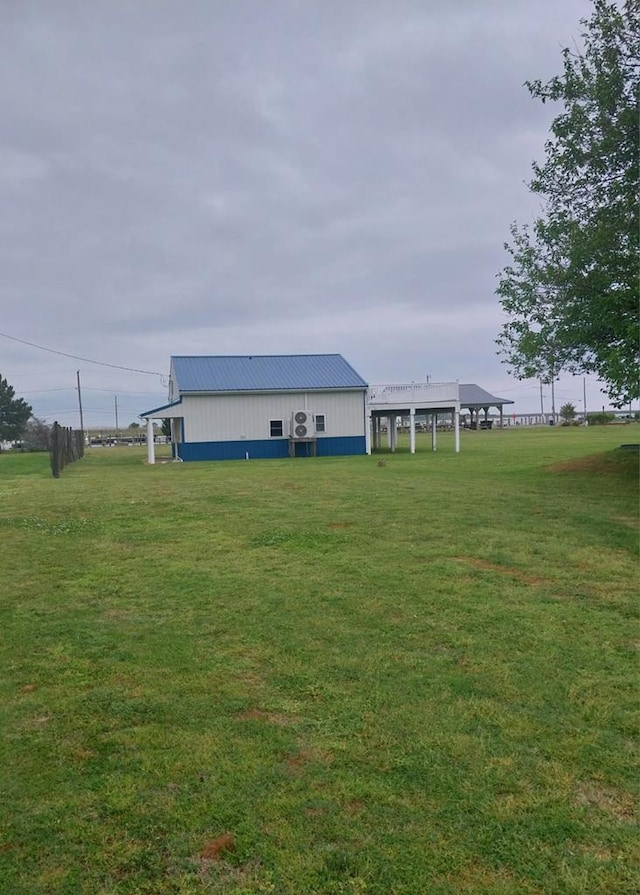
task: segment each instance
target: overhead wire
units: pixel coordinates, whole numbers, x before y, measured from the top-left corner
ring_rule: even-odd
[[[166,374],[155,371],[146,370],[90,359],[40,345],[24,339],[19,338],[0,331],[0,336],[8,339],[43,351],[88,363],[126,371],[159,376],[162,377]]]
[[[88,386],[82,386],[82,392],[93,391],[105,392],[111,394],[117,393],[119,395],[125,394],[136,395],[152,395],[161,394],[152,390],[148,391],[137,391],[122,389],[105,388]],[[61,387],[46,389],[35,389],[21,390],[21,394],[30,395],[54,392],[59,391],[77,391],[77,386],[69,386],[67,387]]]

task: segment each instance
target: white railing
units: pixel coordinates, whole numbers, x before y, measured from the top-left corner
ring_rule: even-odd
[[[411,383],[402,383],[370,385],[368,392],[368,403],[378,405],[408,405],[432,406],[437,405],[456,405],[459,401],[459,386],[457,382],[441,382],[433,383],[413,382]]]

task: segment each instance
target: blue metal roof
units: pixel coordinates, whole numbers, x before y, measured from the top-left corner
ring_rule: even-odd
[[[197,392],[272,391],[330,389],[365,389],[368,385],[339,354],[321,354],[317,355],[235,356],[174,356],[171,360],[172,374],[180,394]]]

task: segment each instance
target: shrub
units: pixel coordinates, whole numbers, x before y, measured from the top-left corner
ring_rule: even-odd
[[[589,425],[603,425],[615,421],[615,413],[611,412],[602,412],[592,413],[587,413],[587,420]]]

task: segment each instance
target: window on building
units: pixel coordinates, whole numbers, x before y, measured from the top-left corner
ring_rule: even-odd
[[[326,431],[325,424],[325,414],[315,414],[315,429],[317,433],[323,433]]]
[[[270,437],[283,437],[283,420],[270,420]]]

